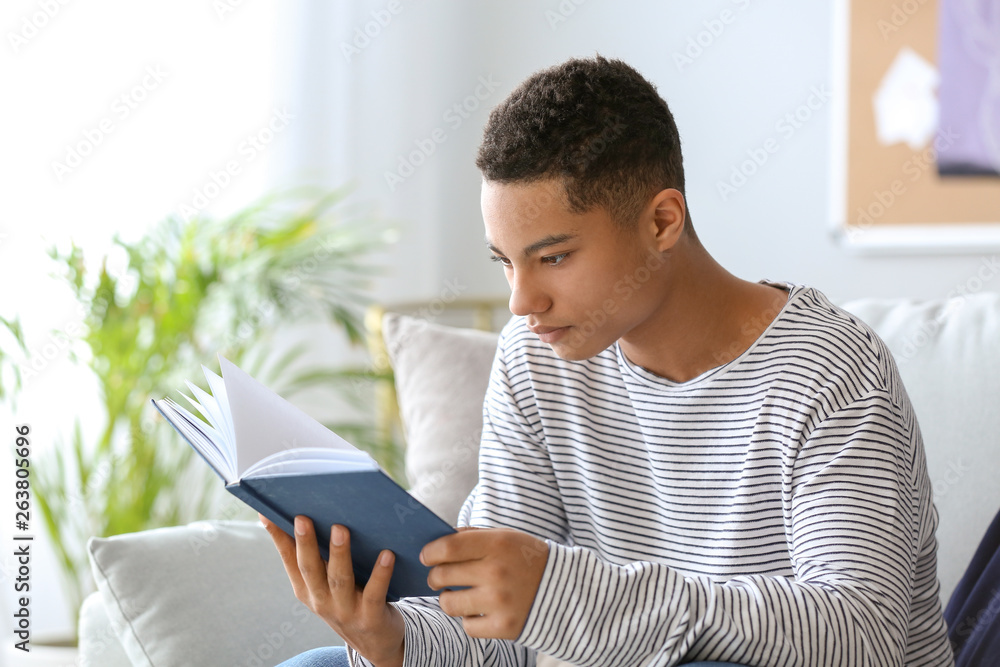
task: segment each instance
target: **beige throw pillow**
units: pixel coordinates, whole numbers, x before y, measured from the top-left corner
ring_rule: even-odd
[[[435,324],[412,317],[390,313],[383,318],[383,334],[394,371],[399,406],[407,445],[406,468],[411,493],[452,525],[456,524],[460,507],[477,482],[479,442],[482,428],[482,407],[498,338],[498,334]]]

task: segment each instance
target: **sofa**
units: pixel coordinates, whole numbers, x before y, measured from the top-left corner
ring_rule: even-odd
[[[128,535],[92,539],[88,549],[98,590],[86,599],[80,615],[80,664],[106,667],[188,665],[266,666],[275,664],[310,647],[342,643],[336,635],[294,598],[280,561],[266,533],[257,522],[216,520]],[[840,304],[876,329],[892,351],[921,425],[939,518],[938,557],[942,603],[947,602],[1000,503],[1000,485],[996,481],[1000,447],[1000,294],[982,293],[947,300],[929,301],[863,299]],[[453,524],[462,501],[475,483],[481,408],[497,334],[433,323],[428,318],[386,314],[382,333],[394,370],[396,392],[407,445],[406,468],[412,494]],[[562,664],[540,655],[539,665]]]

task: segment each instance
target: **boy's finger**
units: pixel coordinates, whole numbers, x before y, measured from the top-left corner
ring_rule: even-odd
[[[338,525],[332,525],[330,534],[329,557],[327,569],[327,578],[329,589],[337,604],[344,608],[349,608],[353,605],[355,592],[355,584],[352,559],[350,548],[350,536],[349,531],[346,527]]]
[[[325,568],[319,553],[315,531],[312,522],[306,516],[295,516],[294,524],[296,561],[305,584],[313,595],[321,595],[328,590]]]
[[[293,589],[297,595],[305,589],[305,585],[301,575],[297,561],[295,540],[274,524],[266,520],[261,514],[261,519],[279,554]]]
[[[389,550],[382,550],[363,592],[362,603],[371,613],[380,612],[386,604],[386,599],[395,561],[394,553]]]
[[[470,530],[451,534],[441,537],[426,544],[422,549],[420,555],[420,562],[427,566],[433,566],[448,562],[467,561],[481,558],[490,551],[489,546],[491,539],[495,539],[497,530]]]

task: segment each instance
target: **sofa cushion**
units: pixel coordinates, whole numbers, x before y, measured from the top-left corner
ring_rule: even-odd
[[[939,520],[938,537],[938,570],[942,599],[947,601],[966,568],[979,541],[1000,506],[1000,487],[995,480],[1000,463],[1000,294],[982,293],[948,300],[914,301],[867,299],[848,302],[842,306],[872,327],[890,348],[921,427]]]
[[[191,665],[273,665],[313,647],[344,644],[332,630],[295,598],[276,549],[263,527],[258,522],[232,521],[201,521],[184,526],[158,529],[106,538],[92,538],[88,544],[92,570],[109,619],[132,665],[155,667]]]
[[[452,525],[456,525],[459,509],[478,479],[478,454],[482,423],[482,408],[498,338],[498,334],[435,324],[419,318],[389,313],[383,317],[383,335],[393,368],[400,412],[406,443],[406,469],[411,493]]]

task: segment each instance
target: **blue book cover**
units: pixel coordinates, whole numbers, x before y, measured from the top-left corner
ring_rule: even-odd
[[[348,528],[356,583],[365,584],[382,549],[390,549],[396,557],[387,599],[438,595],[425,583],[430,569],[421,564],[418,556],[424,544],[456,531],[445,521],[424,506],[385,473],[370,456],[350,444],[220,356],[222,378],[204,368],[211,394],[188,382],[193,397],[184,396],[201,415],[201,419],[171,399],[153,400],[153,405],[225,483],[228,491],[292,536],[294,516],[305,515],[313,521],[322,558],[327,559],[331,525],[340,524]]]

